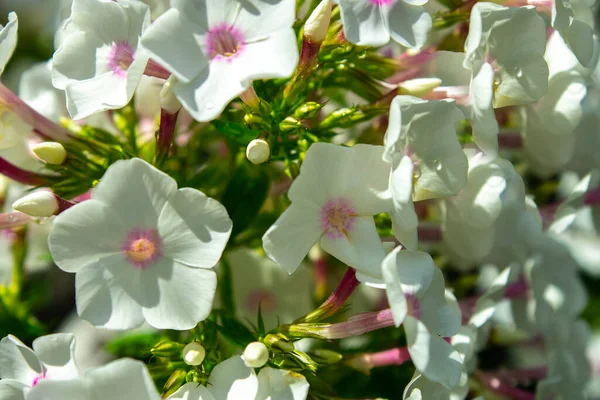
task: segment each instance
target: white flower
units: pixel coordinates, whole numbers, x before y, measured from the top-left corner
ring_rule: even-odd
[[[55,214],[59,211],[59,205],[56,196],[51,192],[47,190],[41,190],[29,194],[19,199],[12,204],[13,209],[35,217],[49,217]]]
[[[216,276],[212,268],[219,259],[231,232],[232,224],[224,207],[218,202],[191,188],[177,189],[176,181],[140,159],[117,161],[110,167],[93,191],[91,200],[79,203],[60,214],[55,220],[49,243],[54,262],[63,270],[76,273],[77,308],[79,315],[96,325],[117,329],[127,329],[139,326],[146,320],[152,326],[163,329],[190,329],[209,315],[216,286]]]
[[[66,24],[66,35],[54,56],[53,61],[52,81],[54,86],[66,91],[67,107],[73,119],[80,119],[100,111],[121,108],[130,101],[146,67],[148,56],[138,49],[139,37],[150,22],[148,6],[141,2],[129,0],[74,0],[70,17]]]
[[[161,400],[160,396],[157,391],[145,365],[141,361],[129,359],[120,359],[100,367],[91,369],[86,372],[83,378],[60,381],[43,380],[27,395],[27,400],[92,400],[102,398],[111,399],[146,400]]]
[[[32,343],[33,350],[26,346],[18,339],[11,335],[3,338],[0,342],[0,392],[4,396],[9,393],[18,398],[23,395],[24,390],[35,387],[44,380],[64,380],[78,377],[78,371],[73,356],[75,343],[73,334],[54,334],[36,338]],[[4,398],[14,398],[9,396]]]
[[[264,366],[267,362],[269,358],[269,351],[265,344],[261,342],[250,342],[246,347],[243,353],[242,357],[247,367],[258,368]]]
[[[425,43],[432,24],[432,19],[423,6],[428,0],[335,0],[339,5],[345,36],[352,43],[365,46],[381,46],[387,44],[390,38],[404,46],[412,48],[421,48]]]
[[[17,41],[18,19],[16,13],[12,12],[8,14],[8,23],[4,26],[0,25],[0,77],[5,67],[12,55],[16,47]]]
[[[308,150],[300,171],[300,175],[292,182],[288,195],[292,203],[263,236],[263,247],[269,258],[293,273],[314,244],[319,240],[322,249],[361,272],[376,276],[380,275],[378,266],[385,254],[372,216],[390,210],[390,200],[388,190],[388,184],[390,165],[382,160],[383,147],[359,144],[349,148],[326,143],[315,143]]]
[[[194,341],[187,344],[184,348],[182,352],[182,357],[185,363],[189,365],[196,366],[202,364],[206,354],[206,349],[198,342]]]
[[[233,0],[206,0],[200,1],[184,0],[177,2],[151,25],[144,35],[142,45],[151,53],[153,58],[166,67],[178,79],[173,85],[173,91],[190,114],[199,121],[208,121],[217,117],[230,101],[241,94],[249,87],[252,80],[258,79],[290,77],[298,61],[298,50],[292,25],[295,17],[295,2],[291,0],[241,2]]]
[[[47,118],[55,122],[59,122],[60,118],[68,115],[68,111],[66,107],[66,100],[64,92],[55,88],[52,84],[52,79],[51,75],[52,67],[52,61],[36,64],[23,72],[19,85],[19,97],[28,105]]]
[[[581,103],[586,94],[586,74],[580,66],[572,52],[568,48],[559,34],[555,32],[548,41],[545,56],[550,72],[549,76],[548,91],[538,104],[525,107],[522,111],[523,123],[522,128],[523,144],[532,168],[540,175],[549,175],[559,170],[571,159],[576,138],[574,132],[581,119],[582,113]]]
[[[396,326],[404,325],[409,353],[416,368],[429,379],[451,389],[458,385],[462,370],[463,358],[442,338],[454,336],[460,329],[461,318],[455,298],[446,298],[443,273],[434,265],[432,258],[426,253],[403,250],[399,246],[387,255],[382,264],[382,269],[386,292]]]
[[[558,31],[558,32],[583,66],[588,66],[592,60],[594,51],[594,16],[592,8],[595,2],[587,0],[554,0],[552,3],[552,27]]]

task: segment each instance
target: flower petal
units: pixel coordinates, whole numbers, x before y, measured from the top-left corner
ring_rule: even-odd
[[[0,76],[12,55],[16,47],[17,41],[18,21],[17,14],[11,11],[8,16],[8,22],[3,28],[0,24],[1,31],[0,29]]]
[[[208,381],[208,387],[215,399],[224,400],[254,399],[258,390],[258,379],[253,369],[246,366],[244,362],[240,356],[234,356],[216,365],[212,371]]]
[[[32,344],[33,349],[40,360],[47,369],[46,377],[52,379],[68,379],[75,378],[79,376],[78,370],[74,360],[75,338],[73,334],[69,334],[57,333],[40,337],[34,340]]]
[[[387,28],[387,23],[382,12],[381,7],[370,2],[359,0],[339,0],[340,14],[342,20],[345,37],[352,43],[364,46],[381,46],[387,44],[391,38]]]
[[[258,392],[253,400],[305,400],[307,396],[309,388],[309,384],[304,376],[298,373],[281,369],[276,369],[268,367],[261,369],[258,375]]]
[[[169,400],[215,400],[213,396],[207,388],[195,382],[189,382],[180,387],[177,391],[167,398]]]
[[[420,49],[426,43],[429,32],[432,26],[432,21],[431,17],[424,7],[420,5],[410,4],[404,1],[396,1],[389,13],[389,19],[388,26],[392,39],[404,46],[415,49]]]
[[[31,386],[35,378],[42,373],[43,368],[38,358],[32,350],[26,346],[18,339],[12,335],[8,335],[0,340],[0,376],[2,380],[7,379],[14,379],[27,385]]]
[[[130,359],[121,359],[112,362],[101,367],[90,369],[85,376],[85,380],[90,382],[91,390],[94,398],[118,399],[123,398],[130,400],[161,400],[148,371],[145,364],[141,361]]]

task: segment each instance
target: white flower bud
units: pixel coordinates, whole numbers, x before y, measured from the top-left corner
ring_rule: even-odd
[[[265,344],[260,342],[253,342],[248,344],[243,353],[242,357],[246,366],[253,368],[259,368],[265,365],[269,358],[269,351]]]
[[[333,4],[328,0],[323,0],[313,11],[307,20],[304,27],[304,36],[313,42],[320,43],[325,39],[330,21],[331,13]]]
[[[246,149],[246,156],[248,160],[254,164],[259,164],[265,162],[269,159],[270,155],[270,148],[268,142],[262,139],[253,139],[248,145]]]
[[[399,84],[399,95],[411,95],[416,97],[420,97],[425,95],[429,93],[440,85],[442,81],[437,78],[419,78],[405,81]]]
[[[194,341],[186,345],[183,350],[182,354],[184,362],[188,365],[195,366],[200,365],[203,361],[205,357],[206,353],[205,348],[198,342]]]
[[[161,108],[171,114],[174,114],[180,110],[182,106],[181,103],[175,95],[172,88],[175,79],[173,75],[171,75],[168,80],[164,83],[162,88],[160,92],[160,104]]]
[[[16,201],[12,205],[13,209],[33,217],[49,217],[56,214],[59,209],[58,201],[55,195],[49,191],[38,191],[23,197]]]
[[[63,163],[67,157],[67,153],[63,145],[57,142],[43,142],[34,146],[32,149],[35,155],[48,164],[59,165]]]

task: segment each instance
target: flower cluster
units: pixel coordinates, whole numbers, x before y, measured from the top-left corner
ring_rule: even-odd
[[[492,2],[473,0],[66,0],[52,21],[53,56],[42,63],[21,67],[31,49],[22,45],[35,10],[11,9],[0,31],[0,355],[0,400],[174,399],[191,400],[461,399],[581,399],[600,396],[599,358],[588,345],[599,326],[594,289],[600,284],[600,240],[597,213],[600,202],[600,83],[592,3],[581,0],[516,0]],[[21,68],[18,93],[9,79]]]

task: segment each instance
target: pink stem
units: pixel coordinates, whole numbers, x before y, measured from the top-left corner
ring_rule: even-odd
[[[395,326],[391,309],[386,309],[381,311],[360,313],[353,316],[347,321],[330,325],[330,326],[324,329],[322,336],[328,339],[338,339],[359,336],[365,333],[392,326]]]
[[[160,124],[156,142],[156,147],[155,154],[156,163],[160,165],[167,157],[172,145],[178,116],[180,112],[170,113],[165,110],[161,110]]]
[[[516,400],[535,400],[535,394],[529,392],[509,385],[505,383],[500,379],[496,376],[492,374],[481,372],[476,372],[475,374],[484,385],[494,392],[501,395],[507,396],[511,399]]]
[[[518,132],[503,132],[498,135],[498,144],[500,148],[505,149],[523,149],[523,140],[521,134]]]
[[[71,201],[62,198],[55,194],[54,195],[54,196],[57,201],[59,208],[57,214],[59,214],[64,211],[70,208],[76,204],[78,203]]]
[[[22,226],[26,224],[31,221],[31,217],[23,213],[17,212],[11,212],[7,213],[0,214],[0,229],[7,229]]]
[[[46,140],[52,140],[62,142],[68,142],[74,138],[67,129],[55,123],[37,112],[0,82],[0,105],[4,105],[17,115],[21,119],[33,127],[33,132],[39,136]]]
[[[540,367],[517,369],[503,369],[496,372],[495,375],[502,380],[507,381],[513,381],[522,382],[534,380],[541,380],[546,378],[548,371],[546,366],[538,366]]]
[[[584,199],[584,204],[590,206],[596,205],[600,204],[600,188],[596,188],[596,189],[586,193]]]
[[[145,75],[163,79],[165,79],[165,80],[169,78],[171,74],[170,72],[155,61],[151,59],[150,59],[147,64],[144,73]]]
[[[417,229],[418,233],[418,238],[420,241],[437,242],[442,241],[442,236],[441,229],[439,225],[419,225]]]
[[[0,157],[0,173],[6,176],[11,179],[23,184],[35,186],[40,186],[47,185],[51,177],[46,175],[36,173],[22,169],[8,162],[4,158]]]
[[[407,347],[403,347],[399,348],[395,348],[379,352],[373,353],[368,353],[360,355],[371,368],[376,367],[386,366],[393,365],[401,365],[410,360],[411,358]]]

